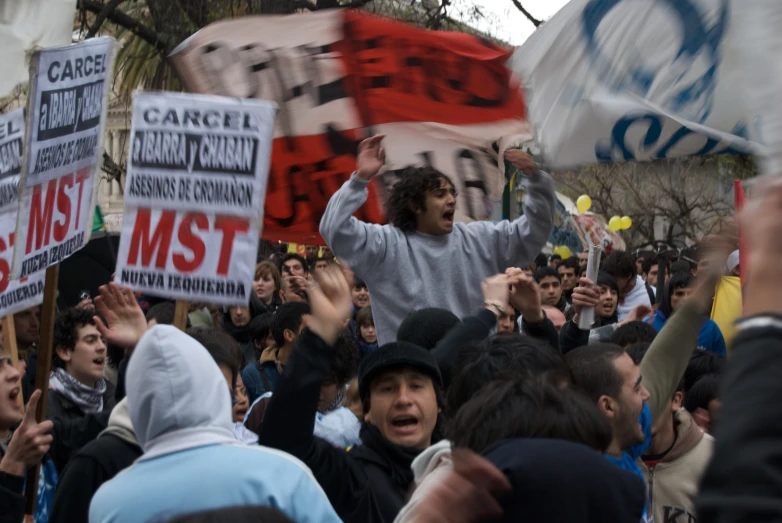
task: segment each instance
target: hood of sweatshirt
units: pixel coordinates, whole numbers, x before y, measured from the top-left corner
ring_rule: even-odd
[[[157,325],[145,333],[137,345],[128,366],[126,386],[130,419],[139,443],[144,451],[141,460],[148,460],[162,455],[202,446],[223,443],[236,443],[233,433],[232,411],[229,388],[215,361],[201,344],[176,328],[168,325]]]
[[[420,453],[413,461],[411,467],[413,471],[416,484],[420,484],[421,480],[429,474],[443,462],[451,460],[451,451],[452,449],[450,440],[441,440]]]
[[[130,417],[127,397],[125,397],[112,409],[107,426],[99,435],[99,437],[109,434],[116,436],[133,445],[140,446],[135,434]]]
[[[677,436],[673,446],[669,452],[665,455],[661,461],[663,463],[675,461],[695,448],[704,436],[703,430],[695,424],[690,414],[685,409],[679,409],[674,416],[674,420]]]

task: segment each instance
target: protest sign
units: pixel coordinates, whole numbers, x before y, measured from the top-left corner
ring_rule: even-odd
[[[0,318],[41,303],[43,298],[44,274],[40,273],[21,280],[11,280],[11,267],[13,259],[15,231],[19,206],[18,189],[22,158],[24,131],[24,109],[17,110],[0,116]]]
[[[382,204],[387,191],[404,167],[432,165],[452,178],[459,193],[456,220],[467,221],[488,219],[504,188],[504,166],[498,160],[504,149],[503,135],[530,136],[519,82],[504,65],[511,53],[470,34],[426,31],[392,20],[355,11],[337,10],[286,16],[250,17],[212,24],[196,33],[175,50],[171,59],[189,91],[274,101],[281,107],[275,127],[269,184],[265,202],[264,239],[310,244],[322,243],[317,227],[330,198],[355,171],[357,144],[369,135],[385,133],[387,169],[383,176],[369,186],[369,198],[355,215],[365,222],[384,223]]]
[[[720,153],[752,153],[761,149],[751,138],[749,126],[755,124],[746,117],[741,101],[744,80],[737,45],[737,29],[728,0],[652,0],[645,2],[626,0],[573,0],[534,33],[513,55],[510,65],[525,83],[529,115],[547,164],[554,168],[568,168],[590,163],[653,159]]]
[[[246,305],[249,301],[263,217],[263,208],[276,107],[273,103],[250,100],[243,101],[221,97],[172,93],[139,93],[134,97],[133,114],[125,196],[125,206],[116,273],[116,283],[130,285],[134,290],[163,297],[228,305]]]
[[[109,83],[116,43],[110,38],[96,38],[74,45],[37,51],[32,58],[28,113],[31,124],[26,133],[26,146],[19,187],[20,210],[16,230],[17,245],[12,272],[15,277],[24,277],[43,270],[69,256],[89,241],[95,202],[96,177],[103,151],[103,128],[105,121]]]

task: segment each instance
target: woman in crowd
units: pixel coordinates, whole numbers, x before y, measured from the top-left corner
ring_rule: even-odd
[[[263,304],[268,312],[273,312],[278,308],[281,303],[280,291],[281,285],[281,277],[278,269],[275,264],[269,261],[261,261],[256,265],[255,274],[255,278],[253,282],[253,287],[257,296]]]

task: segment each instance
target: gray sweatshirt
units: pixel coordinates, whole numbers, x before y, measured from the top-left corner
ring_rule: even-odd
[[[488,277],[504,271],[508,268],[528,265],[544,246],[553,226],[556,199],[553,182],[547,174],[542,172],[533,179],[525,179],[524,215],[514,221],[455,223],[451,234],[434,236],[417,232],[405,233],[391,225],[380,225],[361,222],[353,215],[368,198],[367,181],[354,176],[339,189],[330,200],[320,223],[320,233],[336,256],[346,261],[357,276],[364,280],[370,293],[374,319],[379,345],[395,341],[398,328],[408,314],[422,308],[437,307],[449,310],[461,318],[468,316],[483,305],[481,282]]]

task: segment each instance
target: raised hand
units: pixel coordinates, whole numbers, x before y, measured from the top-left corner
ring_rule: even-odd
[[[492,310],[498,317],[508,304],[509,290],[509,284],[508,277],[504,274],[497,274],[497,275],[487,278],[481,285],[485,305],[487,309]]]
[[[537,283],[533,277],[527,275],[520,268],[508,268],[505,273],[511,286],[509,297],[509,302],[528,323],[537,323],[543,320],[544,316],[541,302],[540,291]]]
[[[537,165],[533,158],[528,154],[519,149],[507,149],[504,154],[504,158],[515,166],[521,172],[529,176],[535,175],[539,170]]]
[[[626,319],[628,322],[633,321],[642,321],[648,316],[652,313],[652,308],[644,304],[641,304],[634,307],[629,314]]]
[[[594,282],[590,279],[582,276],[579,280],[579,286],[573,290],[572,299],[572,305],[576,313],[573,320],[577,324],[581,310],[585,307],[595,307],[599,301],[599,292],[594,286]]]
[[[363,179],[368,180],[377,174],[382,167],[385,161],[385,150],[381,147],[381,143],[386,135],[377,135],[363,140],[359,145],[357,160],[357,176]]]
[[[309,303],[312,313],[308,323],[309,329],[320,337],[327,343],[331,345],[335,342],[339,334],[344,328],[344,322],[352,314],[352,303],[350,289],[341,270],[337,267],[329,266],[318,273],[318,283],[311,286],[308,293],[309,297]]]
[[[104,318],[106,323],[99,317],[95,316],[96,327],[109,343],[126,348],[133,348],[147,329],[147,323],[144,315],[135,298],[131,289],[127,287],[122,290],[117,284],[112,282],[99,288],[100,295],[95,298],[96,311]]]
[[[36,390],[31,396],[21,423],[18,428],[14,431],[6,453],[0,462],[0,471],[17,476],[24,476],[26,469],[38,464],[49,449],[53,436],[47,433],[53,429],[53,422],[48,420],[38,424],[35,417],[38,402],[41,396],[41,390]]]

